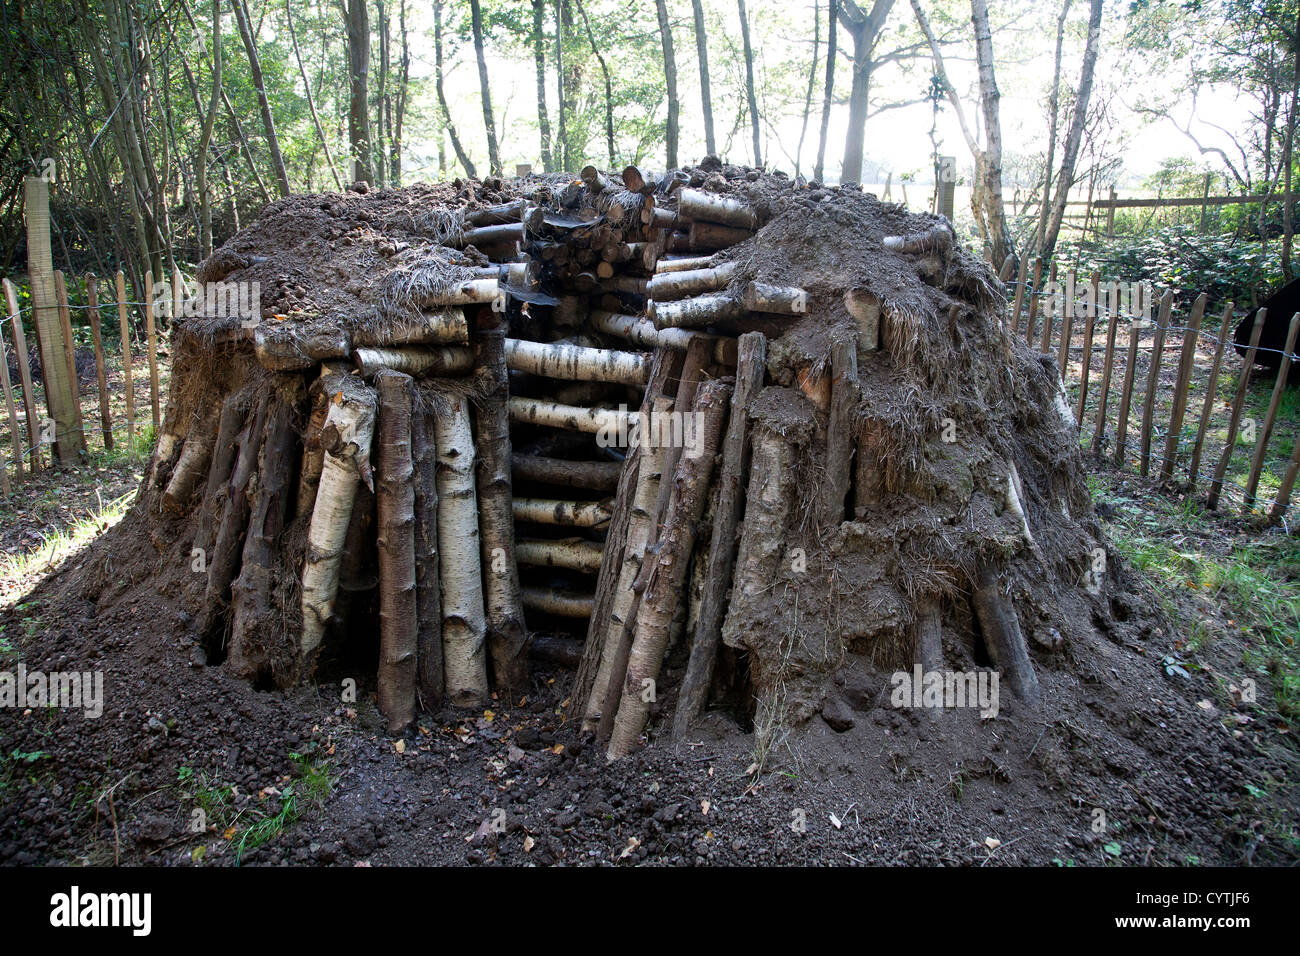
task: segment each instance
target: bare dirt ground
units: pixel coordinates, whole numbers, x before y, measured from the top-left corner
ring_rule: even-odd
[[[1126,475],[1102,472],[1092,480],[1108,532],[1153,572],[1142,592],[1165,606],[1175,623],[1111,645],[1110,659],[1091,672],[1061,663],[1043,670],[1044,704],[1033,712],[1007,706],[990,722],[967,712],[932,717],[889,707],[886,676],[860,667],[844,690],[853,708],[851,728],[837,733],[819,718],[791,733],[755,779],[753,737],[718,712],[680,749],[660,742],[612,766],[576,735],[566,696],[568,672],[538,673],[530,694],[479,713],[427,716],[407,739],[385,737],[370,687],[361,679],[355,703],[338,682],[286,693],[257,691],[204,663],[189,618],[159,598],[104,610],[70,587],[88,552],[71,553],[61,569],[0,610],[5,669],[103,670],[106,710],[99,720],[56,709],[0,709],[0,863],[132,863],[166,865],[298,864],[930,864],[1182,865],[1292,863],[1299,859],[1295,744],[1276,632],[1249,618],[1250,587],[1175,587],[1143,543],[1148,534],[1184,552],[1213,547],[1229,568],[1233,549],[1259,540],[1232,537],[1231,522],[1201,521],[1190,540],[1170,542],[1166,534],[1180,507]],[[110,562],[127,529],[113,528],[94,553]],[[1257,679],[1255,704],[1240,699],[1245,678]],[[1294,601],[1297,581],[1270,577]],[[22,535],[19,511],[5,533]]]

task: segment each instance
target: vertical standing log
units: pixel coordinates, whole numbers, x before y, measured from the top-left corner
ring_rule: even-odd
[[[438,416],[435,422],[438,466],[438,523],[445,691],[448,702],[457,707],[477,707],[489,696],[485,651],[486,623],[480,556],[477,502],[474,478],[475,451],[471,430],[468,400],[462,396],[453,396],[448,414]]]
[[[208,577],[204,599],[204,612],[199,627],[201,637],[211,654],[221,646],[222,628],[232,582],[236,574],[249,515],[249,486],[256,469],[269,403],[269,396],[264,394],[260,399],[255,411],[248,418],[238,440],[239,453],[227,487],[212,554],[208,562]]]
[[[1217,506],[1227,470],[1235,448],[1241,414],[1254,365],[1256,355],[1268,309],[1262,308],[1257,311],[1247,352],[1239,375],[1233,403],[1224,447],[1216,467],[1207,498],[1207,508],[1214,510]]]
[[[148,273],[146,283],[149,291],[146,295],[144,308],[145,312],[148,357],[153,428],[156,436],[161,424],[159,377],[157,359],[157,343],[152,291],[154,283],[152,273]]]
[[[650,541],[657,531],[657,508],[667,450],[660,444],[643,442],[639,450],[638,481],[630,515],[624,555],[608,621],[604,648],[584,719],[584,731],[596,730],[599,717],[601,738],[612,725],[632,642],[635,619],[643,591],[637,589],[636,585],[646,564]],[[661,395],[652,400],[651,415],[665,415],[674,408],[672,400]]]
[[[628,451],[615,495],[615,506],[604,548],[597,583],[594,608],[580,666],[575,679],[573,696],[577,709],[583,716],[583,732],[594,732],[608,683],[616,632],[612,620],[616,609],[625,616],[626,589],[635,577],[635,568],[629,567],[628,554],[637,554],[644,545],[641,523],[656,499],[641,497],[649,492],[643,485],[642,474],[650,466],[646,465],[646,448],[643,442]],[[645,421],[656,398],[663,395],[670,382],[680,374],[684,359],[681,350],[657,349],[638,417]],[[631,553],[627,548],[636,543]]]
[[[1091,447],[1094,455],[1100,455],[1102,441],[1106,425],[1106,417],[1114,359],[1116,338],[1119,320],[1118,295],[1114,298],[1116,300],[1108,303],[1106,311],[1108,319],[1105,350],[1096,421]]]
[[[325,454],[321,441],[321,435],[330,406],[330,396],[338,391],[338,377],[347,373],[341,365],[326,363],[321,366],[320,374],[309,388],[310,410],[303,437],[303,449],[302,468],[298,485],[295,515],[310,515],[313,509],[323,467]]]
[[[354,509],[359,483],[373,488],[370,459],[375,417],[375,394],[349,376],[339,376],[337,391],[330,393],[330,406],[321,435],[325,457],[308,531],[306,554],[302,574],[302,635],[300,649],[300,667],[307,671],[323,638],[326,626],[334,611],[345,544]]]
[[[1206,436],[1216,397],[1217,386],[1225,345],[1230,329],[1233,315],[1234,303],[1230,301],[1225,306],[1222,322],[1216,343],[1214,356],[1208,380],[1200,419],[1189,465],[1188,474],[1190,485],[1194,488],[1198,479],[1204,440]]]
[[[1014,609],[1001,592],[997,573],[990,564],[984,563],[978,569],[972,596],[972,602],[990,656],[1008,681],[1017,697],[1031,705],[1040,698],[1039,683]]]
[[[746,621],[753,612],[753,606],[773,587],[786,546],[786,531],[797,494],[794,470],[794,451],[789,441],[764,422],[753,423],[752,456],[741,535],[730,602],[722,632],[722,640],[728,647],[745,648]],[[749,659],[754,686],[771,687],[777,675],[766,672],[780,663],[755,654]]]
[[[209,471],[209,463],[219,426],[217,410],[213,409],[203,414],[203,418],[191,426],[185,438],[163,495],[162,504],[164,510],[177,514],[186,512],[193,491]]]
[[[19,429],[16,405],[14,401],[8,368],[8,356],[2,332],[0,330],[0,391],[2,391],[9,420],[11,435],[11,453],[13,458],[16,482],[21,483],[24,473],[22,443]],[[3,476],[3,489],[6,496],[10,491],[9,479],[2,461],[0,461],[0,476]]]
[[[1075,310],[1075,300],[1077,284],[1077,277],[1074,269],[1067,272],[1066,289],[1063,299],[1063,306],[1061,310],[1062,328],[1058,359],[1058,367],[1059,375],[1063,385],[1068,381],[1067,374],[1069,366],[1069,359],[1072,342],[1072,329]]]
[[[518,572],[514,552],[514,527],[512,505],[511,449],[508,407],[509,392],[505,345],[507,326],[502,313],[486,308],[479,310],[479,327],[475,342],[476,366],[480,375],[491,377],[491,390],[473,405],[477,439],[476,470],[488,648],[491,658],[495,685],[506,700],[525,690],[528,682],[527,635]]]
[[[294,476],[297,470],[295,417],[304,396],[304,384],[299,376],[290,376],[277,384],[270,401],[256,472],[251,483],[250,519],[245,537],[239,576],[232,585],[232,625],[227,666],[236,675],[249,681],[267,673],[272,666],[269,642],[278,632],[274,624],[280,619],[272,591],[281,577],[276,557],[280,536],[288,522]],[[277,674],[277,683],[283,683],[288,674]]]
[[[421,399],[412,412],[412,458],[415,486],[415,543],[417,622],[417,698],[423,710],[432,711],[440,707],[443,698],[444,670],[441,627],[442,616],[440,588],[437,517],[436,459],[432,406]]]
[[[380,712],[386,717],[388,734],[402,734],[414,721],[416,701],[417,647],[417,612],[414,529],[415,521],[411,429],[412,378],[402,373],[384,369],[375,376],[378,401],[376,463],[376,486],[378,533],[380,648],[377,676],[377,693]]]
[[[1278,408],[1283,394],[1286,387],[1300,325],[1300,311],[1291,320],[1278,374],[1262,428],[1258,435],[1250,473],[1245,491],[1245,507],[1248,511],[1254,509],[1255,497]]]
[[[62,358],[66,367],[70,386],[78,452],[83,455],[86,453],[86,438],[80,396],[79,378],[76,367],[74,334],[71,323],[65,277],[61,270],[57,270],[53,273],[63,348]],[[46,374],[43,366],[42,375]]]
[[[26,424],[30,469],[34,473],[40,470],[39,439],[39,429],[29,357],[15,288],[8,279],[3,279],[3,288],[8,312],[13,330],[15,355],[19,373]]]
[[[913,656],[914,662],[921,665],[923,673],[929,673],[941,670],[943,666],[942,637],[942,620],[938,600],[926,596],[917,602]]]
[[[1042,261],[1040,257],[1035,257],[1033,268],[1033,284],[1030,292],[1026,334],[1026,345],[1033,346],[1036,327],[1036,321],[1039,305],[1040,291],[1040,285],[1042,274]]]
[[[83,438],[77,429],[75,379],[70,380],[67,375],[62,332],[55,291],[50,243],[49,183],[40,177],[28,176],[24,181],[27,228],[28,271],[31,286],[35,328],[41,357],[41,371],[45,397],[50,416],[55,422],[54,455],[62,467],[76,465],[83,447]]]
[[[102,338],[97,282],[93,275],[87,274],[85,278],[89,322],[91,327],[96,370],[102,433],[105,450],[111,450],[114,446],[112,433],[111,416],[107,383],[105,356]]]
[[[1053,325],[1052,316],[1055,312],[1063,315],[1064,309],[1064,299],[1060,308],[1056,308],[1055,298],[1056,294],[1053,290],[1053,308],[1045,311],[1043,328],[1039,351],[1043,354],[1050,354]],[[1057,264],[1054,259],[1050,265],[1048,286],[1055,290],[1057,271]]]
[[[135,398],[134,394],[131,341],[131,333],[125,287],[124,273],[120,269],[116,274],[115,281],[123,363],[123,376],[128,435],[128,445],[134,455],[135,443]]]
[[[216,519],[220,517],[223,500],[218,500],[218,495],[227,485],[230,479],[239,445],[239,437],[247,416],[249,404],[246,392],[242,391],[228,396],[224,399],[218,419],[218,428],[210,460],[199,525],[192,547],[198,551],[206,564],[212,545]]]
[[[667,646],[674,614],[682,599],[696,532],[708,499],[708,491],[731,387],[717,380],[701,385],[692,409],[700,419],[699,455],[681,457],[674,478],[674,491],[666,513],[646,591],[637,617],[636,630],[623,682],[622,694],[606,754],[612,759],[625,755],[633,750],[646,721]]]
[[[1090,375],[1092,352],[1099,293],[1100,275],[1099,271],[1094,270],[1090,279],[1091,294],[1086,312],[1085,334],[1081,359],[1080,381],[1078,405],[1076,409],[1076,422],[1082,430]]]
[[[1149,370],[1143,404],[1143,413],[1141,427],[1141,446],[1140,475],[1144,478],[1148,476],[1151,447],[1151,429],[1157,390],[1160,379],[1161,362],[1165,333],[1169,326],[1173,296],[1172,290],[1167,289],[1161,299],[1151,354]]]
[[[1268,523],[1272,524],[1281,521],[1289,506],[1291,496],[1297,477],[1300,472],[1300,436],[1293,442],[1293,450],[1279,487],[1279,491],[1268,517]]]
[[[855,425],[859,393],[856,341],[834,341],[831,346],[831,367],[832,371],[831,402],[827,430],[827,471],[822,500],[821,514],[823,525],[833,527],[845,519],[845,501],[849,490],[851,470],[853,466]]]
[[[1188,326],[1183,335],[1183,342],[1174,390],[1171,415],[1160,476],[1161,482],[1170,480],[1174,471],[1181,432],[1189,397],[1188,393],[1191,373],[1195,357],[1195,349],[1208,295],[1201,293],[1195,301],[1188,319]]]
[[[1129,316],[1129,343],[1126,360],[1126,365],[1117,419],[1116,441],[1113,461],[1117,468],[1123,468],[1131,402],[1135,380],[1136,364],[1138,354],[1140,334],[1137,315]]]
[[[1028,260],[1022,256],[1020,260],[1016,285],[1016,289],[1010,316],[1010,333],[1013,337],[1019,335],[1019,320],[1025,293],[1028,265]]]
[[[749,404],[762,387],[766,357],[766,337],[756,332],[740,336],[734,391],[722,453],[722,469],[717,481],[718,497],[712,536],[710,541],[704,590],[686,672],[681,685],[672,730],[673,739],[681,739],[705,705],[714,670],[736,555],[736,532],[744,507],[743,483],[748,474],[750,451],[748,417]]]

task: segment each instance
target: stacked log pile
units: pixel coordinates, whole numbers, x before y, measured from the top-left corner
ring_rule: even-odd
[[[1038,697],[1033,660],[1013,599],[1028,607],[1031,574],[1011,575],[1011,556],[1071,530],[1081,502],[1064,435],[1054,432],[1026,452],[993,433],[972,444],[971,460],[995,476],[947,497],[939,477],[938,399],[925,406],[919,382],[958,402],[956,375],[922,349],[966,337],[973,368],[1007,360],[981,267],[960,258],[946,225],[884,208],[884,221],[914,228],[852,241],[906,277],[907,300],[865,275],[773,264],[763,242],[788,243],[799,222],[791,211],[773,234],[778,206],[734,189],[717,173],[625,169],[619,177],[588,166],[578,177],[494,185],[506,201],[429,211],[427,236],[381,241],[382,272],[346,287],[375,289],[374,306],[353,317],[270,313],[253,322],[177,322],[177,381],[143,498],[183,525],[204,566],[202,586],[192,590],[209,656],[251,681],[285,685],[312,679],[323,661],[347,646],[372,656],[378,703],[393,734],[409,729],[421,709],[485,707],[493,694],[515,699],[528,691],[528,656],[577,667],[571,698],[576,717],[612,760],[636,750],[657,715],[679,740],[712,700],[726,698],[752,709],[754,697],[805,674],[814,709],[854,634],[933,665],[942,624],[974,633],[1024,701]],[[1016,401],[1050,403],[1056,395],[1033,358],[1015,357],[1027,381]],[[937,498],[953,515],[904,517],[899,538],[881,517],[891,509],[933,507]],[[813,554],[812,616],[800,616],[798,592],[804,550]],[[758,182],[790,201],[820,203],[804,183]],[[933,543],[935,557],[902,556],[908,535]],[[1047,492],[1028,494],[1018,478],[1029,470]],[[846,605],[857,589],[871,589],[870,608]],[[219,250],[214,263],[250,262]],[[980,388],[1005,388],[992,372]]]

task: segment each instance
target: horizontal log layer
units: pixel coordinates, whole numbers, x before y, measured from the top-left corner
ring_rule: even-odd
[[[553,485],[603,491],[616,489],[622,464],[618,462],[599,462],[577,461],[517,453],[512,456],[512,474],[515,481],[528,480]]]
[[[510,419],[515,422],[553,427],[595,434],[605,430],[629,430],[637,419],[637,412],[619,409],[588,408],[517,396],[512,396],[509,400]]]
[[[661,258],[657,260],[654,269],[656,273],[668,273],[711,268],[714,264],[714,256],[708,255],[706,256],[681,256],[670,258]]]
[[[678,215],[681,220],[699,221],[752,231],[758,229],[759,223],[757,213],[746,203],[736,199],[687,188],[681,190],[678,196]]]
[[[413,344],[464,345],[469,343],[469,324],[464,309],[457,307],[439,309],[421,312],[418,319],[404,319],[388,322],[382,325],[360,329],[353,332],[353,343],[358,346],[383,346]]]
[[[620,313],[598,310],[590,313],[590,323],[593,328],[605,334],[623,338],[648,348],[660,347],[686,349],[693,339],[704,337],[714,340],[714,362],[735,365],[736,351],[735,339],[684,329],[657,329],[652,321]]]
[[[602,545],[582,539],[572,538],[562,540],[518,539],[515,545],[515,558],[519,565],[560,568],[594,574],[599,573],[603,551]]]
[[[371,348],[357,348],[352,358],[354,363],[364,376],[369,377],[384,369],[399,371],[417,377],[430,377],[464,375],[474,371],[474,350],[468,347],[413,348]]]
[[[738,264],[731,262],[727,262],[714,267],[657,274],[649,280],[646,291],[649,297],[657,302],[683,299],[703,293],[716,292],[725,288],[738,271]]]
[[[610,520],[612,513],[610,506],[604,502],[575,501],[516,497],[512,501],[512,513],[515,520],[552,525],[589,528],[598,528]]]
[[[645,385],[649,375],[649,358],[647,354],[595,348],[587,348],[560,343],[543,343],[508,338],[505,343],[507,368],[553,378],[635,385]]]

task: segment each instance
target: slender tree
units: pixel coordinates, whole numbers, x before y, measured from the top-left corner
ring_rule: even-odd
[[[716,155],[716,144],[713,119],[707,44],[707,38],[702,0],[692,0],[696,44],[700,75],[702,104],[702,112],[705,130],[706,150],[709,155]]]
[[[531,0],[533,18],[531,40],[535,63],[537,104],[541,157],[544,170],[548,172],[556,171],[551,145],[551,130],[546,101],[546,53],[544,23],[546,0]]]
[[[740,20],[746,73],[746,91],[751,123],[754,164],[757,168],[762,166],[760,139],[760,121],[755,91],[753,57],[748,20],[744,0],[738,0],[738,8]]]
[[[445,5],[443,0],[434,0],[435,90],[446,131],[451,141],[453,149],[467,176],[476,177],[477,173],[474,165],[463,146],[458,135],[447,104],[444,85],[443,30],[442,13]]]
[[[248,58],[251,78],[256,91],[260,109],[274,176],[281,196],[288,196],[291,190],[276,131],[273,114],[265,86],[265,82],[245,0],[231,0],[241,38]]]
[[[830,114],[833,98],[836,54],[836,32],[839,15],[839,0],[829,0],[827,55],[825,74],[825,81],[818,151],[813,175],[816,181],[824,181],[824,165]]]
[[[349,66],[349,142],[352,159],[352,177],[355,182],[370,183],[374,181],[371,152],[371,142],[368,91],[370,32],[366,0],[343,0],[344,6]]]
[[[814,43],[804,106],[803,110],[800,135],[795,155],[796,175],[801,175],[801,158],[812,106],[812,101],[815,87],[820,45],[820,13],[819,6],[814,1]]]
[[[841,178],[841,182],[856,182],[861,181],[870,89],[874,66],[874,50],[895,0],[876,0],[868,14],[853,0],[839,0],[839,21],[853,39],[853,80],[850,94],[848,128]]]
[[[470,0],[472,36],[478,68],[483,116],[487,138],[490,171],[499,176],[502,170],[494,116],[491,103],[490,88],[485,52],[483,16],[479,0]]]
[[[675,57],[670,23],[665,0],[656,0],[656,9],[663,52],[663,59],[667,96],[667,120],[665,136],[666,161],[669,168],[676,168],[678,164],[679,117],[680,107],[677,94],[677,83]]]
[[[1043,241],[1036,253],[1046,260],[1051,257],[1058,237],[1070,188],[1074,185],[1077,160],[1085,127],[1099,45],[1103,4],[1102,0],[1091,0],[1088,32],[1078,87],[1062,153],[1061,165],[1057,174],[1050,215]]]
[[[312,93],[312,85],[305,69],[299,46],[292,13],[292,0],[285,0],[286,23],[299,72],[304,84],[306,98],[313,125],[320,140],[326,161],[337,188],[341,191],[343,186],[331,152],[328,139],[322,126]],[[213,45],[219,49],[219,39]],[[214,70],[219,69],[214,64]]]

